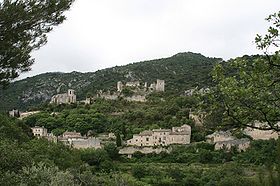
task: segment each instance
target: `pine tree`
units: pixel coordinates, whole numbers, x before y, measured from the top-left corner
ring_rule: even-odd
[[[34,63],[34,59],[32,59],[30,54],[33,50],[38,49],[47,42],[47,38],[46,34],[52,30],[54,26],[61,24],[65,20],[64,11],[69,9],[74,0],[24,0],[4,0],[0,2],[0,86],[5,85],[18,76],[22,72],[30,70],[30,66]]]

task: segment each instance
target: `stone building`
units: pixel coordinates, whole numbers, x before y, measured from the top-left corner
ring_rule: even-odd
[[[62,136],[58,137],[58,141],[60,141],[64,143],[66,145],[68,145],[74,148],[78,149],[93,148],[98,149],[96,148],[101,148],[101,144],[99,139],[94,137],[85,137],[80,134],[82,133],[75,132],[77,131],[71,132],[67,131],[63,133]]]
[[[280,133],[272,130],[263,130],[251,128],[248,127],[243,130],[243,133],[251,137],[252,137],[253,140],[265,140],[274,139],[278,139]],[[257,127],[264,128],[268,127],[265,123],[255,122],[254,126]],[[280,126],[280,123],[277,123],[278,126]]]
[[[117,84],[117,91],[120,92],[123,90],[123,86],[124,86],[122,82],[120,81],[118,81]]]
[[[250,140],[246,138],[241,138],[243,139],[237,139],[225,141],[220,141],[215,144],[215,150],[219,150],[223,149],[227,151],[229,151],[234,147],[235,147],[237,151],[242,152],[240,151],[245,151],[246,149],[250,147]]]
[[[165,81],[163,80],[156,79],[158,80],[154,83],[150,84],[149,90],[153,92],[153,91],[160,92],[164,92],[165,90]]]
[[[27,117],[35,114],[40,113],[40,111],[33,111],[29,112],[21,112],[20,115],[19,119],[21,119],[21,120]]]
[[[132,82],[128,82],[124,85],[127,87],[139,87],[140,86],[140,82],[138,81],[134,81]]]
[[[117,90],[118,92],[122,92],[122,90],[126,87],[130,87],[137,88],[138,91],[146,92],[147,91],[153,92],[155,91],[160,92],[164,92],[165,90],[165,81],[163,80],[157,79],[157,81],[153,83],[151,83],[149,87],[147,82],[144,83],[144,85],[142,84],[138,81],[127,82],[124,84],[120,81],[117,82]]]
[[[217,131],[212,134],[206,136],[206,142],[211,143],[213,144],[217,142],[226,141],[235,140],[236,138],[232,136],[231,132],[229,131]]]
[[[162,80],[157,79],[156,86],[156,91],[160,92],[164,92],[165,90],[165,82],[166,81]]]
[[[90,137],[88,138],[84,138],[68,139],[67,141],[68,145],[69,145],[74,148],[79,149],[94,148],[96,149],[101,148],[101,144],[99,139],[94,137]]]
[[[79,133],[75,131],[71,132],[67,131],[63,133],[62,136],[64,139],[74,139],[81,138],[82,137],[81,133]]]
[[[32,130],[33,135],[37,137],[47,137],[48,135],[47,129],[43,127],[36,126],[31,128]]]
[[[127,141],[127,145],[136,146],[165,146],[173,144],[190,144],[191,128],[189,125],[184,125],[180,127],[173,127],[172,130],[168,129],[158,129],[148,130],[144,131],[139,134],[135,134],[132,139],[128,140]]]
[[[20,117],[20,113],[19,110],[15,109],[14,109],[10,111],[9,112],[9,116],[14,117]]]
[[[146,101],[146,96],[144,95],[133,95],[129,97],[124,97],[125,100],[132,102],[146,102],[147,100]]]
[[[54,95],[51,99],[51,103],[58,104],[63,104],[63,103],[65,104],[76,103],[76,98],[75,91],[73,89],[69,89],[67,93]]]
[[[215,144],[215,150],[218,150],[223,149],[228,151],[235,147],[239,152],[244,151],[250,146],[250,140],[246,138],[238,139],[235,137],[231,135],[233,134],[229,131],[217,131],[212,134],[207,136],[206,137],[206,142],[213,144]]]

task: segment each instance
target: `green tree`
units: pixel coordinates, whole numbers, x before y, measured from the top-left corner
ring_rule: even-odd
[[[69,9],[74,0],[51,0],[47,1],[33,0],[29,0],[25,1],[21,0],[4,0],[0,2],[0,85],[5,85],[13,79],[19,76],[20,72],[29,71],[31,66],[34,62],[34,59],[32,59],[30,54],[33,50],[38,49],[47,42],[47,38],[46,34],[52,30],[54,26],[61,24],[65,20],[64,11]]]
[[[132,174],[135,178],[139,179],[144,177],[146,173],[146,169],[144,165],[137,164],[133,166],[132,169]]]
[[[280,131],[280,129],[277,125],[277,123],[280,119],[280,56],[278,44],[279,44],[280,16],[280,12],[268,16],[267,21],[272,23],[268,30],[268,33],[264,36],[257,35],[255,42],[258,49],[262,50],[264,55],[251,57],[246,56],[230,61],[230,68],[234,69],[235,73],[226,75],[224,66],[222,64],[218,64],[214,69],[213,76],[216,85],[212,90],[209,97],[212,113],[218,109],[223,111],[222,123],[228,125],[240,127],[244,126],[255,127],[253,124],[257,120],[261,122],[266,122],[268,126],[262,127],[256,127],[265,130],[271,130]]]
[[[117,147],[123,146],[122,145],[122,141],[121,137],[119,133],[117,133],[116,136],[116,143]]]
[[[105,151],[107,151],[108,156],[113,160],[114,160],[118,159],[119,155],[117,147],[114,143],[109,143],[104,146]]]

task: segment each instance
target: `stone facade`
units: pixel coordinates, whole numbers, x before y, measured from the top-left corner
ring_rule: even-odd
[[[206,136],[206,142],[214,144],[215,143],[225,141],[235,140],[236,138],[232,136],[231,132],[229,131],[217,131],[212,134]]]
[[[96,148],[95,149],[101,148],[100,140],[99,139],[94,137],[89,137],[91,138],[84,138],[68,139],[67,141],[70,146],[77,149]]]
[[[138,81],[134,81],[132,82],[128,82],[124,85],[127,87],[139,87],[140,86],[140,82]]]
[[[51,102],[49,103],[60,104],[64,104],[62,103],[67,104],[76,103],[76,98],[75,91],[73,89],[69,89],[67,93],[54,95],[51,99]]]
[[[20,112],[20,118],[18,119],[23,119],[34,114],[36,114],[40,112],[41,111],[33,111],[31,112]]]
[[[72,139],[81,138],[82,137],[81,133],[79,133],[75,131],[71,132],[67,131],[63,133],[62,136],[63,138],[68,139]]]
[[[19,110],[15,109],[14,109],[10,111],[9,112],[9,116],[14,117],[20,117],[20,113]]]
[[[126,87],[130,87],[137,88],[137,91],[141,91],[143,92],[148,91],[153,92],[155,91],[160,92],[164,92],[165,90],[165,81],[163,80],[157,79],[157,81],[153,83],[151,83],[149,87],[147,82],[144,83],[144,85],[142,84],[138,81],[127,82],[124,84],[120,81],[117,82],[117,91],[120,92]]]
[[[33,135],[37,137],[47,137],[48,135],[47,129],[43,127],[36,126],[31,128],[32,130]]]
[[[69,132],[67,131],[63,133],[62,136],[58,137],[58,141],[64,142],[63,143],[66,145],[68,145],[74,148],[79,149],[93,148],[98,149],[96,148],[101,148],[101,144],[99,139],[94,137],[83,137],[80,133],[73,131],[75,132]]]
[[[136,146],[165,146],[173,144],[190,144],[191,128],[189,125],[184,125],[180,127],[173,127],[172,130],[168,129],[157,129],[144,131],[139,134],[135,134],[132,139],[128,140],[127,141],[127,145]]]
[[[229,151],[234,147],[238,150],[236,151],[242,152],[240,151],[245,151],[246,149],[250,147],[250,140],[246,138],[241,138],[243,139],[239,139],[224,141],[220,141],[215,144],[215,150],[219,150],[223,149],[224,150]]]
[[[170,153],[173,150],[169,147],[170,148],[161,148],[145,147],[125,147],[119,150],[119,154],[123,155],[127,155],[130,159],[135,152],[140,152],[144,154],[147,154],[154,153],[158,154],[162,152]]]
[[[146,102],[147,100],[146,101],[146,96],[142,95],[135,95],[128,97],[124,97],[124,99],[128,101],[141,102]]]
[[[157,79],[156,87],[156,91],[160,92],[164,92],[165,90],[165,82],[166,81],[162,80]]]
[[[231,150],[232,147],[235,147],[239,152],[244,151],[250,146],[250,140],[246,138],[238,139],[232,135],[230,131],[217,131],[212,134],[207,136],[206,137],[206,142],[213,144],[215,144],[215,150],[219,150],[223,149],[228,151]]]
[[[276,132],[272,130],[263,130],[255,129],[247,127],[248,128],[245,128],[243,132],[247,135],[251,137],[255,140],[265,140],[274,139],[278,139],[280,133],[278,132]],[[264,123],[264,124],[259,122],[255,122],[254,126],[257,127],[259,127],[264,128],[268,126]],[[278,123],[278,127],[280,124],[280,123]]]
[[[123,83],[120,81],[118,81],[117,84],[117,91],[120,92],[123,90]]]

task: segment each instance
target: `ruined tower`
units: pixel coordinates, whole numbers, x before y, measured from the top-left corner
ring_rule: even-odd
[[[166,81],[162,80],[157,79],[156,86],[156,91],[160,92],[164,92],[165,88],[165,82]]]
[[[68,89],[68,103],[75,103],[76,102],[76,98],[75,91],[72,89]]]
[[[120,81],[118,81],[117,84],[117,91],[120,92],[122,91],[123,87],[123,83]]]

